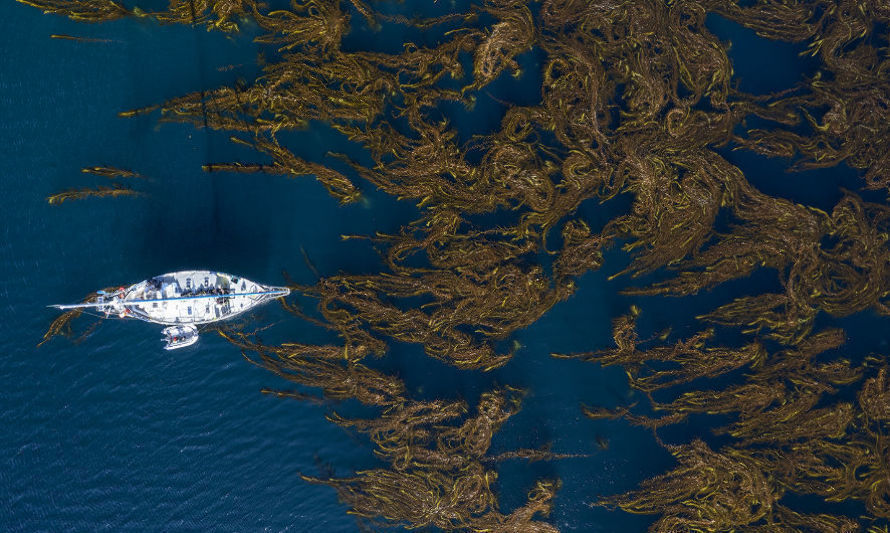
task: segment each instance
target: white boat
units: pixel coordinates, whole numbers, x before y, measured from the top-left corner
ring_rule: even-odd
[[[198,330],[196,326],[192,325],[181,325],[179,326],[168,326],[161,331],[164,336],[165,345],[164,350],[171,350],[185,347],[196,343],[198,339]]]
[[[193,344],[197,341],[197,326],[231,318],[267,301],[286,296],[290,293],[289,288],[263,285],[245,278],[228,274],[203,270],[171,272],[111,292],[99,291],[95,301],[77,304],[52,306],[63,310],[93,308],[109,317],[131,318],[169,326],[194,326],[194,338],[187,344],[176,343],[168,344],[167,349],[173,349]]]

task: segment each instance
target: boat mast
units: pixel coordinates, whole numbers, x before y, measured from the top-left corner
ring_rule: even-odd
[[[93,308],[109,306],[113,305],[117,302],[91,302],[93,303],[69,304],[55,304],[47,306],[48,307],[64,310],[83,308]]]
[[[95,302],[75,304],[56,304],[47,306],[63,310],[86,308],[111,307],[121,305],[131,305],[147,303],[175,302],[192,300],[207,299],[232,298],[238,297],[251,296],[271,295],[276,296],[285,296],[289,293],[289,289],[276,289],[278,290],[263,291],[244,293],[214,294],[167,298],[156,299],[126,300],[122,298],[114,299],[103,302]]]

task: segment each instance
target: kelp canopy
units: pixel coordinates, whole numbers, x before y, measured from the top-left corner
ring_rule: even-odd
[[[767,270],[779,278],[774,290],[735,297],[700,316],[701,332],[681,340],[638,338],[637,310],[614,321],[615,347],[567,356],[625,368],[632,387],[648,395],[650,406],[585,407],[590,418],[617,417],[652,429],[660,443],[666,427],[699,415],[719,415],[722,426],[689,442],[663,443],[676,458],[675,469],[645,482],[638,491],[596,500],[626,511],[656,515],[652,531],[885,531],[890,509],[887,370],[883,358],[844,353],[844,332],[816,325],[862,312],[890,315],[890,209],[883,200],[890,186],[890,57],[888,45],[889,6],[883,2],[821,1],[725,1],[633,2],[488,0],[448,16],[412,19],[384,14],[362,1],[298,0],[274,8],[252,0],[172,0],[167,11],[154,11],[104,0],[19,0],[39,8],[89,22],[135,16],[235,33],[244,20],[257,25],[270,52],[260,77],[249,83],[218,87],[120,114],[124,117],[153,113],[160,119],[231,132],[232,141],[255,148],[258,160],[213,162],[205,170],[315,177],[341,203],[355,202],[369,186],[416,204],[421,217],[392,234],[367,235],[383,254],[385,270],[369,275],[342,273],[296,289],[318,302],[314,316],[287,302],[289,312],[338,333],[340,345],[264,344],[247,332],[222,332],[256,363],[331,400],[354,399],[379,410],[376,418],[354,419],[331,414],[330,421],[368,436],[381,465],[346,478],[304,476],[334,488],[353,513],[373,524],[479,531],[553,531],[545,521],[559,482],[538,480],[525,505],[506,515],[498,511],[490,437],[520,408],[519,391],[496,387],[471,408],[456,400],[421,401],[409,398],[401,381],[362,362],[370,355],[383,356],[393,341],[416,344],[430,356],[468,371],[490,370],[510,362],[500,343],[573,294],[577,277],[604,266],[605,251],[619,248],[630,261],[611,269],[632,296],[691,296]],[[736,22],[763,38],[799,44],[818,65],[795,85],[777,94],[740,92],[727,49],[705,24],[715,16]],[[727,157],[731,149],[787,159],[793,171],[846,165],[859,173],[862,191],[843,191],[829,211],[763,193]],[[496,79],[521,75],[525,57],[540,59],[540,101],[506,108],[498,129],[464,143],[444,110],[456,103],[471,108]],[[306,127],[320,121],[367,150],[369,165],[345,159],[348,174],[296,156],[281,139],[282,132]],[[352,24],[409,26],[433,35],[434,46],[407,43],[399,54],[340,47]],[[815,514],[793,504],[804,496],[827,502],[858,501],[863,516]],[[609,222],[595,228],[577,210],[586,200],[598,201]],[[744,337],[743,343],[722,347],[716,339],[723,329]],[[510,456],[555,460],[546,450],[518,450]],[[281,391],[279,395],[312,400],[309,392]]]

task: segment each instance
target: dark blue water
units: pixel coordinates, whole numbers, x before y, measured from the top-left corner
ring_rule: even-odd
[[[298,473],[319,473],[319,464],[331,464],[339,475],[375,465],[368,443],[324,421],[329,407],[276,399],[259,394],[262,386],[287,388],[288,384],[245,361],[237,349],[221,339],[206,335],[195,348],[170,353],[160,349],[158,328],[148,324],[107,321],[81,345],[57,339],[38,349],[34,348],[56,313],[46,304],[76,301],[98,287],[135,282],[159,273],[189,268],[216,268],[277,285],[285,269],[300,283],[313,281],[299,248],[304,248],[322,274],[375,271],[378,263],[372,250],[362,241],[341,241],[339,235],[392,231],[415,216],[414,208],[367,188],[364,203],[341,208],[314,179],[201,172],[201,164],[259,158],[227,142],[227,136],[178,124],[156,124],[156,117],[118,118],[116,113],[241,78],[255,79],[257,49],[248,36],[228,37],[198,29],[132,20],[88,26],[7,1],[0,16],[0,149],[5,163],[0,183],[3,205],[0,259],[0,462],[0,531],[356,531],[356,524],[330,488],[304,484]],[[616,252],[613,266],[581,278],[577,294],[515,337],[523,346],[509,366],[487,375],[459,371],[427,359],[416,347],[396,345],[384,364],[396,370],[416,394],[471,399],[495,383],[527,388],[523,409],[496,438],[492,452],[552,443],[553,452],[589,455],[552,463],[505,462],[499,469],[502,511],[522,504],[536,477],[559,477],[564,481],[551,518],[563,531],[640,531],[651,519],[588,506],[598,496],[624,491],[671,466],[671,460],[647,432],[620,423],[584,419],[578,404],[614,406],[634,401],[621,370],[549,358],[549,353],[597,349],[610,345],[610,319],[640,302],[652,331],[698,312],[694,302],[619,297],[619,284],[605,280],[625,260]],[[80,201],[49,207],[44,197],[65,188],[108,184],[106,179],[80,173],[82,166],[107,165],[136,170],[150,179],[134,183],[147,197]],[[289,146],[306,159],[322,161],[327,150],[363,156],[322,124],[289,136]],[[320,334],[270,306],[254,315],[258,323],[277,323],[277,337],[319,340]],[[495,100],[482,101],[475,111],[454,116],[464,136],[496,125],[503,110]],[[522,59],[527,73],[518,81],[499,81],[490,91],[526,95],[538,77],[534,52]],[[364,33],[362,37],[399,50],[400,35]],[[52,33],[112,40],[106,44],[50,39]],[[601,207],[584,205],[582,214],[592,221],[602,218]],[[782,164],[762,163],[780,178]],[[836,191],[830,176],[824,198]],[[608,450],[598,448],[597,439],[609,440]],[[741,38],[752,37],[724,24]]]

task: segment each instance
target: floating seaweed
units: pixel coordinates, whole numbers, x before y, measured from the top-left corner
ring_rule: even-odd
[[[258,140],[253,146],[261,152],[271,155],[274,162],[270,165],[257,164],[251,165],[239,163],[223,164],[211,164],[202,166],[205,171],[225,171],[243,173],[260,172],[274,174],[283,174],[291,176],[314,175],[318,181],[322,183],[330,193],[344,204],[353,202],[359,199],[360,193],[357,187],[342,174],[324,166],[306,161],[295,156],[289,151],[273,140]]]
[[[279,346],[266,346],[253,339],[247,333],[226,329],[220,329],[219,334],[245,351],[245,355],[248,360],[286,379],[307,386],[321,388],[326,398],[339,399],[353,398],[370,405],[386,406],[401,400],[405,386],[396,378],[374,370],[344,356],[348,352],[348,348],[331,346],[318,346],[290,343]],[[352,349],[352,354],[364,354],[366,349],[360,346]],[[258,359],[251,359],[246,352],[257,353]]]
[[[93,38],[74,36],[63,34],[53,34],[49,37],[56,39],[63,40],[67,40],[80,42],[97,43],[107,43],[116,42],[110,39]]]
[[[96,166],[92,167],[84,167],[81,172],[101,176],[111,179],[120,178],[143,178],[140,174],[136,172],[124,169],[113,167]]]
[[[558,483],[540,480],[528,496],[528,503],[507,516],[499,513],[492,487],[497,477],[486,456],[493,434],[501,424],[518,410],[519,400],[515,391],[507,389],[482,394],[476,415],[455,424],[467,410],[461,402],[409,402],[392,406],[379,418],[371,420],[348,420],[335,415],[330,419],[343,426],[351,427],[369,435],[377,447],[375,451],[390,467],[359,472],[351,478],[316,478],[304,476],[307,481],[333,486],[356,515],[411,527],[433,526],[448,530],[461,529],[481,531],[492,530],[554,532],[553,526],[536,520],[535,515],[547,516]],[[494,459],[516,458],[537,459],[549,454],[542,452],[518,451],[508,456],[500,456]]]
[[[72,335],[72,329],[71,322],[77,318],[82,314],[82,310],[76,309],[64,313],[57,317],[50,325],[41,342],[37,345],[38,347],[48,342],[51,338],[59,335],[69,337]]]
[[[46,201],[51,205],[58,205],[66,201],[83,199],[92,197],[101,198],[131,196],[140,196],[145,193],[140,192],[119,184],[115,184],[111,186],[99,186],[95,188],[91,188],[87,187],[75,189],[70,189],[48,196]]]
[[[809,333],[818,310],[840,318],[868,308],[887,315],[887,267],[890,256],[887,233],[890,210],[885,206],[867,203],[852,194],[847,194],[830,214],[754,192],[751,203],[745,202],[739,212],[745,221],[693,258],[678,264],[679,276],[633,293],[687,295],[751,273],[757,268],[768,267],[779,271],[786,293],[770,293],[740,298],[704,316],[707,320],[721,324],[743,326],[751,332],[769,329],[772,338],[793,344]]]
[[[703,331],[688,339],[671,346],[657,346],[647,350],[639,350],[637,334],[634,330],[636,315],[632,314],[615,319],[613,326],[613,334],[617,347],[601,351],[572,355],[553,354],[559,358],[577,357],[587,361],[594,361],[606,366],[618,364],[626,369],[631,387],[646,392],[650,392],[687,383],[700,378],[715,377],[744,366],[758,366],[766,359],[766,352],[758,341],[739,348],[712,348],[705,345],[715,335],[713,330]],[[663,362],[673,366],[666,369]]]
[[[46,13],[60,14],[76,20],[88,22],[98,22],[115,20],[129,16],[134,13],[120,4],[111,0],[16,0],[22,3],[39,9]]]
[[[61,314],[52,322],[37,347],[41,346],[56,336],[62,336],[70,339],[74,335],[73,322],[84,314],[84,309],[72,309]],[[92,325],[87,328],[75,341],[76,342],[85,338],[98,326],[99,321],[95,321]],[[101,291],[97,291],[88,295],[83,301],[83,303],[96,302]],[[110,287],[105,289],[106,293],[114,290]]]

